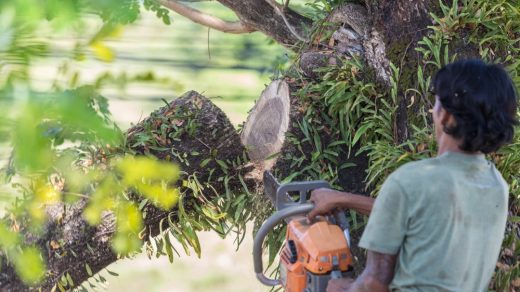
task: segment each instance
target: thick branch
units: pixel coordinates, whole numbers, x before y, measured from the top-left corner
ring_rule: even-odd
[[[238,177],[241,174],[246,184],[253,189],[254,183],[246,176],[247,166],[241,165],[224,171],[216,161],[235,161],[243,159],[245,150],[240,141],[240,137],[224,113],[208,99],[194,92],[190,92],[152,114],[127,132],[128,147],[138,154],[148,154],[167,161],[173,160],[187,175],[195,175],[203,188],[202,195],[209,200],[217,194],[225,194],[227,189],[234,194],[243,191],[243,186]],[[64,274],[68,273],[77,286],[89,278],[86,266],[95,274],[119,258],[112,250],[110,241],[115,231],[114,214],[106,213],[101,224],[95,227],[89,226],[83,218],[82,213],[88,200],[83,199],[72,205],[57,204],[47,208],[48,224],[43,234],[33,235],[26,231],[21,231],[27,244],[34,244],[39,247],[47,264],[47,273],[39,288],[49,292]],[[18,277],[6,258],[0,253],[0,291],[24,291],[29,289]],[[176,210],[165,211],[148,204],[145,208],[144,225],[146,229],[142,234],[154,236],[159,234],[161,221],[169,216],[176,220]],[[187,211],[199,197],[195,198],[187,189],[182,203]],[[200,163],[208,157],[215,157],[210,163]],[[229,178],[226,183],[216,178],[225,176]]]
[[[214,16],[203,13],[200,11],[180,3],[174,0],[161,0],[160,3],[164,6],[189,19],[194,22],[222,32],[236,34],[250,33],[256,30],[240,21],[234,22],[228,22]]]
[[[279,43],[290,48],[295,48],[295,45],[301,40],[297,37],[307,38],[309,33],[312,22],[309,18],[303,16],[288,8],[283,8],[283,15],[265,1],[261,0],[217,0],[221,3],[235,12],[242,22],[255,29],[269,36]],[[295,30],[296,35],[290,31]]]

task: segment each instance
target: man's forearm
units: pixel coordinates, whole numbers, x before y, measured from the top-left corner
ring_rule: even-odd
[[[347,289],[343,289],[343,292],[389,292],[389,286],[394,276],[395,264],[397,259],[397,255],[384,254],[372,251],[369,250],[367,256],[367,264],[362,274],[353,282],[349,285]]]
[[[389,292],[388,285],[386,285],[381,283],[375,279],[364,278],[360,277],[354,282],[352,284],[345,292]]]
[[[375,199],[367,196],[354,194],[350,193],[341,192],[337,191],[343,195],[336,197],[338,198],[336,203],[338,208],[343,209],[352,209],[362,214],[366,215],[370,215]]]

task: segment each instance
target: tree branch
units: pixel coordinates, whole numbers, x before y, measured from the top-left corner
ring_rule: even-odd
[[[243,159],[245,149],[242,145],[239,135],[223,112],[208,99],[195,92],[188,93],[155,112],[126,132],[127,146],[138,155],[145,154],[167,161],[171,161],[179,165],[186,174],[197,177],[200,190],[198,194],[194,194],[188,189],[180,189],[184,194],[183,203],[185,212],[194,212],[196,201],[203,197],[207,200],[213,199],[216,194],[237,194],[243,192],[246,185],[254,194],[257,182],[245,176],[251,169]],[[114,213],[106,213],[99,226],[90,226],[83,217],[83,212],[88,202],[87,198],[83,198],[74,204],[57,204],[47,206],[46,211],[48,219],[45,229],[41,234],[32,234],[22,228],[20,235],[24,237],[26,244],[38,246],[47,265],[47,272],[42,282],[36,287],[28,287],[17,275],[13,266],[5,254],[0,251],[0,291],[20,291],[35,290],[50,291],[66,273],[73,280],[73,284],[67,284],[67,289],[80,284],[118,259],[111,247],[111,238],[116,230]],[[146,214],[143,219],[145,240],[156,235],[169,227],[164,224],[165,218],[177,225],[178,220],[177,209],[165,211],[147,203],[143,210]],[[159,148],[157,141],[153,139],[143,143],[138,140],[144,136],[153,137],[162,133],[167,137],[180,134],[179,139],[167,138]],[[242,164],[227,170],[215,161],[236,161],[241,160]],[[213,156],[213,160],[201,167],[203,159]],[[224,176],[228,178],[225,182],[217,179]],[[195,151],[199,155],[192,155]],[[187,176],[181,178],[188,180]]]
[[[160,4],[189,19],[194,22],[211,28],[220,31],[227,33],[237,34],[250,33],[256,31],[255,29],[247,25],[240,21],[234,22],[228,22],[214,16],[206,14],[200,11],[180,3],[174,0],[160,0]]]
[[[310,42],[309,38],[302,37],[295,29],[292,24],[288,21],[284,13],[285,10],[288,10],[288,5],[289,1],[286,2],[283,6],[278,4],[275,0],[266,0],[268,3],[276,12],[283,20],[290,32],[299,40],[306,43]]]
[[[293,29],[303,40],[308,35],[309,29],[312,25],[312,20],[288,8],[283,9],[283,18],[267,1],[259,0],[219,0],[217,1],[234,11],[241,21],[249,26],[254,28],[270,37],[277,42],[291,49],[296,50],[296,44],[301,40],[290,30]]]

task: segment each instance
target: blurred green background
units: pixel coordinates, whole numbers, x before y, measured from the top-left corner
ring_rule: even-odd
[[[195,90],[209,98],[213,98],[214,102],[225,111],[235,125],[242,122],[276,68],[287,63],[287,53],[284,48],[274,43],[261,33],[256,33],[237,35],[222,33],[194,23],[172,12],[172,24],[167,26],[150,12],[143,11],[142,17],[135,23],[122,27],[115,36],[102,42],[116,54],[113,62],[103,63],[91,58],[74,64],[74,69],[81,68],[79,80],[85,83],[94,81],[101,75],[109,73],[118,78],[125,71],[127,76],[152,72],[155,78],[168,78],[168,82],[162,84],[138,83],[128,83],[123,92],[115,86],[105,86],[102,93],[110,99],[110,109],[116,121],[124,128],[144,117],[151,111],[164,104],[162,98],[169,100],[189,90]],[[53,39],[55,56],[43,60],[32,68],[34,74],[41,77],[33,79],[34,85],[42,90],[49,88],[53,79],[60,70],[65,70],[65,57],[62,53],[72,50],[75,43],[81,36],[58,35]],[[207,2],[195,6],[200,9],[212,14],[233,21],[234,14],[218,3]],[[101,27],[102,23],[98,20],[92,20],[92,25]],[[85,36],[86,43],[89,36]]]

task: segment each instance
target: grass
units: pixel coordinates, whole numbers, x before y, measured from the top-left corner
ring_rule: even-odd
[[[108,281],[108,291],[173,291],[177,292],[196,291],[231,291],[242,292],[269,291],[260,284],[254,276],[251,253],[252,247],[252,239],[246,239],[239,251],[235,252],[231,238],[225,240],[221,239],[213,233],[207,232],[200,235],[203,250],[201,260],[194,256],[188,256],[182,255],[181,258],[176,258],[173,264],[169,263],[166,257],[149,259],[142,254],[133,259],[120,261],[110,266],[109,270],[118,273],[117,277],[111,276],[106,272],[102,273]]]

